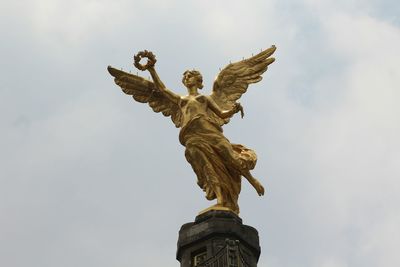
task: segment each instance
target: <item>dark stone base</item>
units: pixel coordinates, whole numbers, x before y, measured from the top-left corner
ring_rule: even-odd
[[[256,267],[260,254],[260,250],[258,233],[256,229],[252,227],[243,224],[241,218],[234,213],[227,211],[212,210],[196,217],[195,222],[184,224],[179,231],[179,235],[177,253],[177,260],[181,263],[181,267],[194,267],[200,261],[214,257],[220,251],[226,246],[228,240],[236,241],[237,244],[246,266]]]

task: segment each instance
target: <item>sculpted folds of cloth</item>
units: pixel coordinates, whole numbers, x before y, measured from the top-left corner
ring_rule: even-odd
[[[182,81],[189,93],[184,96],[178,95],[167,88],[160,79],[155,69],[156,59],[152,52],[146,51],[139,52],[134,58],[134,65],[140,70],[145,70],[149,71],[153,81],[113,68],[109,65],[108,70],[115,79],[115,83],[120,86],[125,94],[131,95],[137,102],[146,103],[156,112],[160,112],[165,116],[170,116],[176,127],[180,128],[179,141],[185,148],[185,157],[192,167],[197,177],[197,183],[203,190],[208,200],[216,199],[217,203],[208,209],[215,209],[230,210],[238,214],[239,212],[238,199],[241,188],[241,177],[245,177],[261,197],[264,193],[264,188],[261,184],[250,172],[255,166],[257,159],[254,151],[242,145],[231,143],[223,134],[222,126],[228,123],[230,118],[239,111],[244,115],[242,105],[236,101],[247,91],[248,85],[261,81],[261,76],[267,69],[270,64],[274,62],[274,58],[270,57],[277,48],[273,46],[252,57],[227,65],[218,75],[215,81],[210,95],[201,95],[198,90],[203,88],[202,81],[202,75],[197,70],[189,70],[184,72]],[[140,62],[142,58],[147,58],[147,64],[143,66]]]

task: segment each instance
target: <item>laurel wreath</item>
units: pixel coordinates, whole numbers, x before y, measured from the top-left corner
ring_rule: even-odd
[[[155,67],[154,66],[157,60],[156,59],[154,54],[150,51],[145,50],[137,53],[134,57],[134,66],[138,69],[142,71],[146,70],[151,67]],[[148,59],[146,64],[144,65],[140,63],[140,62],[142,58],[146,58]]]

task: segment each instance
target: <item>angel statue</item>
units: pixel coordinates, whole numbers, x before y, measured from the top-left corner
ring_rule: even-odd
[[[179,141],[185,148],[185,157],[192,167],[197,177],[197,183],[203,190],[208,200],[216,199],[218,203],[205,210],[229,210],[239,215],[238,199],[241,188],[241,176],[245,177],[254,188],[260,196],[264,195],[264,188],[261,184],[250,172],[255,166],[257,157],[254,151],[242,145],[231,143],[223,134],[222,126],[228,123],[230,118],[240,110],[242,118],[244,114],[241,104],[237,101],[246,91],[250,83],[256,83],[262,80],[261,76],[275,59],[270,57],[277,48],[273,46],[253,56],[228,65],[219,73],[214,82],[211,95],[202,95],[198,90],[203,88],[203,78],[198,70],[188,70],[183,73],[182,81],[189,94],[182,96],[177,94],[168,89],[160,79],[155,69],[156,60],[153,53],[146,50],[138,53],[134,58],[134,65],[141,71],[148,70],[153,81],[108,66],[108,71],[115,79],[115,83],[120,86],[125,94],[131,95],[137,102],[148,103],[154,112],[160,112],[165,116],[170,116],[176,127],[180,128]],[[144,66],[140,62],[142,58],[147,58],[147,62]]]

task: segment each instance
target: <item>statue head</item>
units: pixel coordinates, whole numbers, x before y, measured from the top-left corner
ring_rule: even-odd
[[[202,85],[203,80],[202,76],[200,72],[196,70],[188,70],[184,72],[183,75],[182,81],[184,85],[188,88],[190,88],[194,86],[199,89],[202,89],[203,87],[203,83]]]

